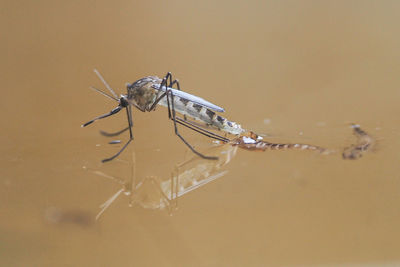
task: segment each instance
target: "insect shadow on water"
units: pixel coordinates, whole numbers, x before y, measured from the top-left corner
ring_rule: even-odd
[[[126,108],[128,126],[120,131],[113,133],[101,132],[106,136],[116,136],[128,130],[129,130],[129,139],[119,151],[111,157],[101,160],[104,162],[110,161],[119,156],[134,138],[132,130],[133,124],[132,105],[143,112],[155,111],[157,104],[168,107],[168,118],[173,121],[175,134],[182,140],[187,147],[197,155],[204,159],[217,160],[217,157],[204,155],[196,150],[192,145],[188,143],[178,130],[178,124],[188,128],[208,137],[227,143],[230,139],[207,130],[196,123],[187,120],[186,116],[199,120],[207,125],[231,134],[239,134],[245,131],[239,125],[224,118],[214,112],[224,112],[224,109],[209,102],[201,98],[182,91],[178,80],[173,80],[169,71],[163,79],[153,76],[149,76],[138,80],[131,84],[127,84],[127,95],[121,95],[118,99],[117,95],[97,70],[93,70],[111,94],[106,93],[94,87],[90,88],[115,101],[118,102],[118,106],[107,113],[99,116],[83,124],[81,127],[85,127],[96,121],[113,115]],[[183,115],[183,119],[177,116],[177,112]],[[174,85],[178,89],[173,89]]]
[[[110,180],[115,183],[119,184],[120,188],[100,206],[100,210],[96,217],[98,221],[103,214],[123,192],[129,199],[129,207],[136,205],[146,209],[161,210],[165,210],[171,215],[178,207],[178,199],[191,192],[212,182],[228,173],[224,167],[235,157],[238,147],[227,144],[215,146],[207,150],[210,155],[218,156],[218,160],[207,160],[194,156],[185,161],[176,164],[170,174],[170,176],[161,177],[150,175],[143,177],[136,176],[136,154],[132,150],[132,160],[131,169],[129,177],[125,179],[112,176],[105,173],[99,170],[95,170],[84,167],[90,172],[96,175]]]

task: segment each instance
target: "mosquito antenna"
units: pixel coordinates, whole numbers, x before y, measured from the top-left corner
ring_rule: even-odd
[[[111,93],[115,98],[118,98],[117,94],[114,91],[101,75],[97,69],[94,69],[94,71],[99,78],[104,84],[106,87]]]
[[[92,86],[90,86],[91,89],[96,91],[105,96],[116,101],[120,101],[118,99],[98,89]]]

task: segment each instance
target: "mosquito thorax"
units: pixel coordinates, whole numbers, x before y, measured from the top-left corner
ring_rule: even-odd
[[[131,84],[127,84],[127,98],[129,101],[131,103],[141,110],[144,111],[150,111],[150,108],[156,99],[159,92],[152,88],[152,84],[159,83],[162,81],[157,77],[153,76],[149,76],[138,80]]]

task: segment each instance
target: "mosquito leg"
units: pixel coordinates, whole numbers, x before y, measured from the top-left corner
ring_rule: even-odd
[[[91,124],[96,121],[100,119],[102,119],[110,116],[115,114],[119,112],[122,108],[121,106],[118,106],[108,113],[97,117],[81,125],[81,127],[85,127],[90,124]]]
[[[210,138],[216,139],[226,143],[230,141],[227,137],[223,137],[196,125],[192,123],[185,119],[183,120],[175,115],[175,121],[183,126],[195,131]],[[152,111],[160,100],[165,97],[166,97],[167,93],[168,92],[165,92],[157,99],[156,100],[150,108],[149,111]],[[168,100],[169,98],[167,97],[168,118],[172,120],[171,108],[170,103]],[[160,86],[164,86],[164,82],[165,80],[164,79]]]
[[[171,87],[171,89],[174,84],[178,84],[177,85],[179,91],[180,89],[179,81],[177,80],[171,81],[171,78],[172,76],[170,72],[168,72],[166,76],[163,79],[160,85],[160,87],[166,86],[167,87]],[[155,101],[151,107],[150,106],[149,111],[153,110],[158,103],[162,98],[166,96],[167,93],[165,92],[157,99]],[[170,79],[170,83],[168,85],[168,79]],[[169,118],[171,118],[170,114],[169,113]],[[186,121],[186,117],[184,114],[185,119]]]
[[[159,102],[161,99],[165,97],[167,93],[165,91],[161,96],[157,98],[149,109],[148,111],[150,111],[154,110],[156,106]],[[160,89],[161,88],[164,86],[168,87],[167,86],[167,78],[168,74],[170,74],[169,72],[166,77],[164,77],[160,85]],[[168,108],[169,115],[169,119],[171,115],[170,114],[170,110]],[[168,103],[167,103],[168,105],[170,104]]]
[[[130,105],[128,105],[129,114],[130,114],[132,115],[128,117],[129,121],[130,128],[131,127],[133,127],[133,123],[132,112],[132,106]]]
[[[206,136],[210,138],[211,138],[227,143],[231,140],[230,139],[219,135],[207,130],[188,121],[182,120],[181,118],[177,117],[175,117],[177,123],[178,123],[188,128]]]
[[[172,81],[172,76],[171,72],[168,72],[165,76],[164,78],[166,83],[164,84],[168,87],[171,87]],[[168,82],[169,79],[169,84]]]
[[[176,79],[172,81],[172,76],[171,72],[168,72],[165,77],[166,81],[167,81],[168,87],[173,88],[174,85],[176,84],[178,90],[181,91],[180,84],[178,79]],[[187,121],[187,116],[185,115],[183,115],[185,121]],[[168,78],[169,80],[169,85],[168,82]]]
[[[181,91],[180,86],[179,80],[176,79],[170,83],[169,87],[171,87],[172,89],[173,85],[177,84],[175,85],[177,85],[177,89],[180,91]]]
[[[176,84],[177,85],[177,89],[181,91],[179,81],[177,79],[173,80],[172,81],[172,76],[171,72],[168,72],[164,78],[166,82],[166,84],[164,84],[168,87],[172,87],[171,88]],[[169,84],[168,82],[169,79]]]
[[[218,158],[219,157],[207,156],[206,156],[197,151],[182,137],[178,131],[176,117],[175,109],[174,108],[174,104],[173,95],[172,91],[168,90],[167,91],[166,93],[168,106],[169,114],[169,118],[173,120],[174,124],[175,133],[186,145],[188,147],[192,150],[192,152],[204,159],[217,160]],[[171,102],[171,106],[170,104]]]
[[[181,91],[179,82],[176,78],[172,83],[171,82],[169,87],[173,88],[174,83],[175,84],[177,85],[177,89],[180,91]],[[183,115],[184,120],[187,121],[187,116],[185,115]]]
[[[127,108],[126,110],[127,112],[127,116],[129,125],[128,130],[129,128],[130,137],[126,144],[121,148],[121,150],[114,155],[112,157],[108,158],[102,160],[103,163],[106,162],[110,161],[119,156],[125,149],[133,139],[132,126],[131,121],[132,123],[132,118],[131,109]]]
[[[193,124],[186,120],[184,120],[176,116],[175,117],[176,122],[188,128],[208,137],[211,138],[222,141],[222,142],[226,143],[230,141],[230,139],[223,137],[212,132],[202,128],[194,124]],[[152,107],[149,109],[152,110],[157,103],[164,97],[167,96],[165,92],[160,98],[156,100]],[[172,116],[170,112],[170,108],[168,100],[167,102],[168,106],[169,117],[172,121]],[[125,130],[128,129],[127,127]]]
[[[132,116],[130,117],[130,121],[128,121],[130,125],[130,126],[127,127],[122,129],[122,130],[115,132],[112,133],[100,130],[100,134],[107,137],[112,137],[117,136],[121,134],[129,129],[129,127],[133,127]],[[129,105],[127,108],[129,109],[129,113],[132,114],[132,110],[130,109],[133,108]]]
[[[112,137],[117,136],[121,134],[129,129],[129,126],[119,131],[111,133],[109,132],[107,132],[100,130],[100,134],[107,137]]]

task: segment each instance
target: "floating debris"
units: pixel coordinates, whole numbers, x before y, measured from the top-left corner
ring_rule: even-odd
[[[353,127],[353,132],[354,134],[357,138],[357,143],[352,145],[349,147],[344,149],[344,150],[342,154],[343,159],[348,159],[353,160],[361,158],[362,156],[372,148],[375,143],[375,140],[368,134],[363,130],[359,127],[361,126],[357,124],[351,124],[352,129]]]

